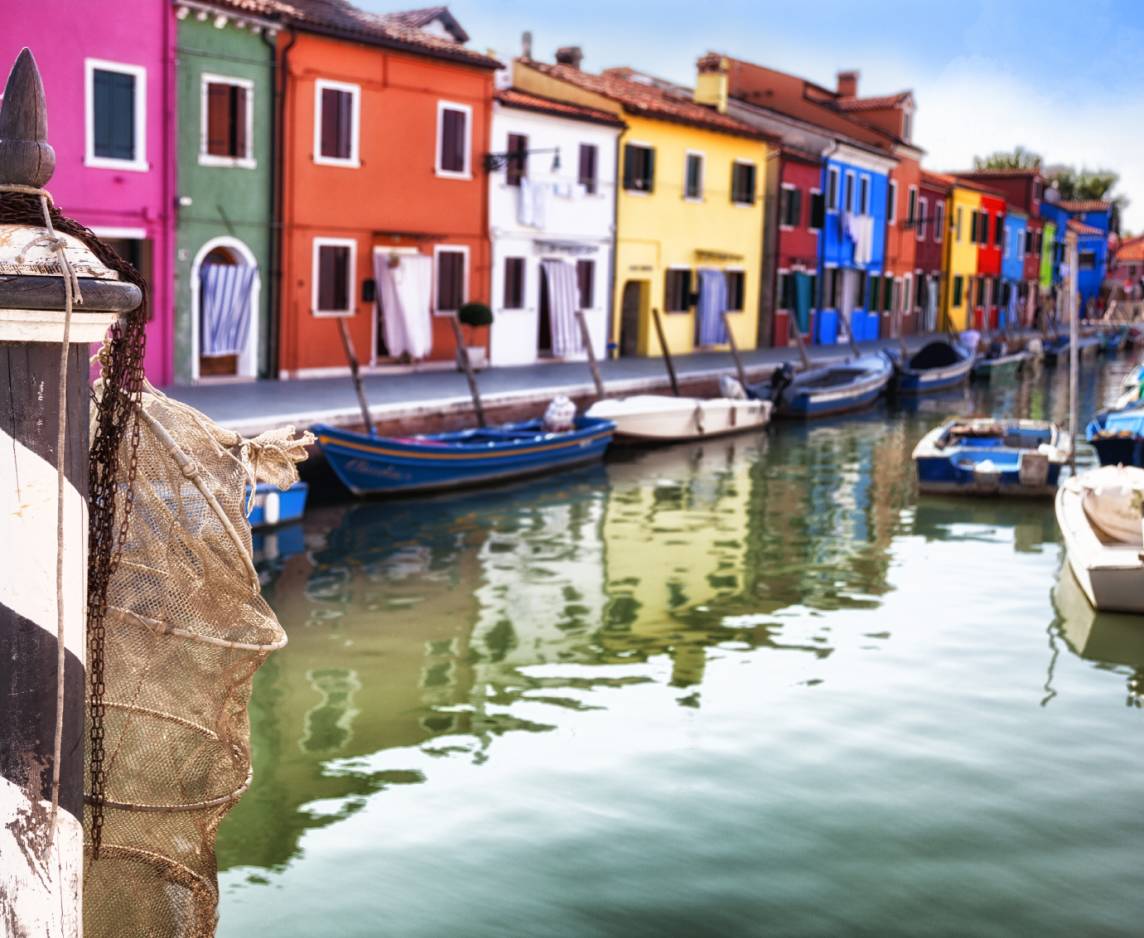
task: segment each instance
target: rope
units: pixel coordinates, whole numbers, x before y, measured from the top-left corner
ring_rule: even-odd
[[[68,360],[70,348],[70,328],[74,304],[83,304],[77,277],[66,254],[66,241],[56,233],[51,220],[50,207],[54,204],[46,191],[38,188],[15,184],[0,185],[0,192],[14,192],[38,196],[47,235],[32,243],[51,247],[58,257],[65,290],[65,314],[59,364],[57,438],[57,545],[56,568],[57,638],[56,701],[51,788],[51,822],[48,845],[53,842],[57,829],[61,768],[66,660],[66,634],[64,592],[64,561],[66,473],[65,468],[67,425]]]

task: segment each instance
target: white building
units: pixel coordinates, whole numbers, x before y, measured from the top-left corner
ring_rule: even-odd
[[[582,309],[597,357],[605,357],[612,292],[617,138],[624,124],[612,114],[507,88],[498,90],[494,104],[490,148],[499,166],[490,172],[489,219],[492,250],[491,303],[495,319],[491,328],[490,355],[492,365],[526,364],[542,359],[574,359],[586,357],[575,313]]]

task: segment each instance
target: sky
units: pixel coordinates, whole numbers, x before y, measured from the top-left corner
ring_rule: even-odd
[[[923,164],[934,170],[969,168],[973,157],[1020,144],[1042,155],[1047,163],[1114,169],[1122,175],[1119,190],[1131,200],[1122,222],[1130,231],[1144,231],[1144,0],[956,0],[865,0],[861,3],[820,0],[813,2],[751,0],[577,0],[575,4],[518,0],[450,0],[449,7],[471,37],[471,47],[494,50],[504,61],[520,52],[522,31],[532,31],[534,58],[550,61],[559,45],[581,45],[587,71],[624,64],[690,85],[696,58],[706,51],[717,51],[785,70],[833,88],[837,70],[855,68],[861,72],[859,93],[874,95],[912,89],[917,105],[914,138],[927,152]],[[400,8],[387,0],[357,0],[377,12]]]

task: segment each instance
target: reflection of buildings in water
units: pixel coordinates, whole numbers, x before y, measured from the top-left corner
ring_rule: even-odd
[[[927,496],[919,500],[914,512],[913,533],[930,540],[951,541],[996,541],[991,532],[1012,528],[1014,536],[1014,550],[1023,553],[1039,553],[1045,544],[1059,544],[1060,537],[1051,506],[1043,502],[988,498]]]

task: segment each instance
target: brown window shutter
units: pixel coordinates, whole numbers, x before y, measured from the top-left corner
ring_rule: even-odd
[[[233,97],[233,155],[238,158],[245,158],[247,154],[247,141],[246,137],[247,125],[247,90],[239,86],[232,87]]]
[[[506,165],[506,183],[511,186],[519,186],[521,181],[527,174],[527,162],[528,136],[520,134],[508,134],[508,159]]]
[[[462,285],[463,269],[463,254],[458,251],[443,251],[438,254],[438,309],[444,311],[454,311],[460,308],[463,293]]]
[[[454,109],[445,109],[442,116],[441,166],[442,170],[453,172],[463,172],[465,167],[464,141],[465,133],[465,113]]]
[[[349,249],[341,246],[332,248],[334,256],[334,275],[333,286],[334,304],[333,309],[342,310],[348,310],[350,306],[349,289]]]
[[[321,98],[320,129],[320,155],[324,157],[335,158],[340,155],[338,151],[339,129],[339,92],[333,89],[323,89]]]
[[[207,153],[216,156],[229,156],[228,148],[229,136],[228,132],[230,119],[229,108],[229,86],[210,82],[207,89]]]
[[[335,248],[328,246],[320,246],[319,251],[319,269],[317,273],[319,278],[318,291],[318,306],[320,310],[327,311],[335,308],[334,304],[335,258]]]
[[[352,108],[353,96],[347,92],[338,92],[338,158],[349,159],[352,154]]]
[[[579,305],[581,309],[587,309],[592,307],[594,303],[594,261],[588,260],[578,260],[577,265],[577,277],[579,293]]]

